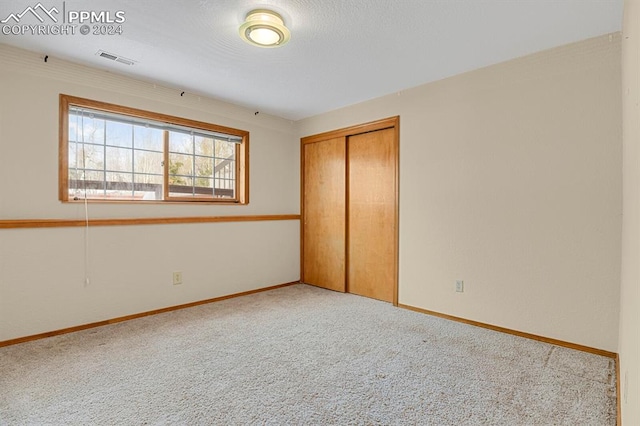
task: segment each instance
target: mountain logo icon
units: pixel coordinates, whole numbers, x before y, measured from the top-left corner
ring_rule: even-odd
[[[19,23],[25,15],[31,14],[37,18],[41,23],[45,22],[43,16],[50,18],[54,23],[58,22],[57,18],[52,13],[58,14],[60,12],[54,7],[48,10],[40,3],[38,3],[34,6],[28,6],[22,13],[16,14],[12,13],[7,17],[3,20],[0,23],[5,24],[12,20],[16,23]]]

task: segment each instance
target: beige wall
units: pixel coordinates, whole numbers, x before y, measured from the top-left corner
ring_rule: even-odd
[[[640,425],[640,390],[639,369],[640,359],[639,346],[640,332],[639,328],[640,322],[639,314],[640,308],[639,290],[640,280],[640,110],[639,106],[640,94],[640,3],[628,0],[625,4],[623,28],[622,72],[623,102],[623,217],[622,240],[622,277],[620,307],[620,324],[619,341],[621,400],[623,425]]]
[[[0,341],[141,312],[299,280],[299,220],[289,221],[91,228],[86,250],[85,229],[73,228],[25,230],[0,230]],[[252,111],[189,94],[181,98],[179,91],[50,58],[45,65],[42,56],[0,45],[0,219],[55,218],[83,219],[84,205],[59,203],[58,198],[58,94],[63,93],[204,121],[251,131],[250,204],[246,206],[178,205],[123,205],[89,204],[89,216],[95,218],[187,216],[296,214],[299,210],[299,141],[291,122],[268,116],[255,116]],[[183,271],[184,285],[172,286],[172,271]],[[85,287],[85,273],[91,280]]]
[[[399,302],[404,304],[615,352],[618,344],[621,223],[621,125],[620,34],[615,34],[572,44],[475,71],[297,122],[300,137],[400,114],[400,277]],[[465,280],[465,293],[454,292],[454,281]]]

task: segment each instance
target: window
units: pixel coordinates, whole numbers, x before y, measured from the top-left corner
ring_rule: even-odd
[[[60,197],[61,201],[88,200],[137,202],[152,201],[178,201],[248,203],[248,155],[249,133],[241,130],[64,95],[60,95]]]

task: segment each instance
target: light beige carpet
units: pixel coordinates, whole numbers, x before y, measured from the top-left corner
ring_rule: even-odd
[[[306,424],[475,425],[615,425],[616,406],[614,362],[610,359],[403,310],[378,301],[327,291],[304,285],[295,286],[0,349],[0,425],[135,425],[186,424],[191,425]]]

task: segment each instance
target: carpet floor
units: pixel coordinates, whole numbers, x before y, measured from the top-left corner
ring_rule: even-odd
[[[616,425],[615,363],[611,359],[404,310],[382,302],[299,284],[289,287],[22,344],[0,348],[0,425],[162,425],[166,424],[215,425],[359,425]]]

